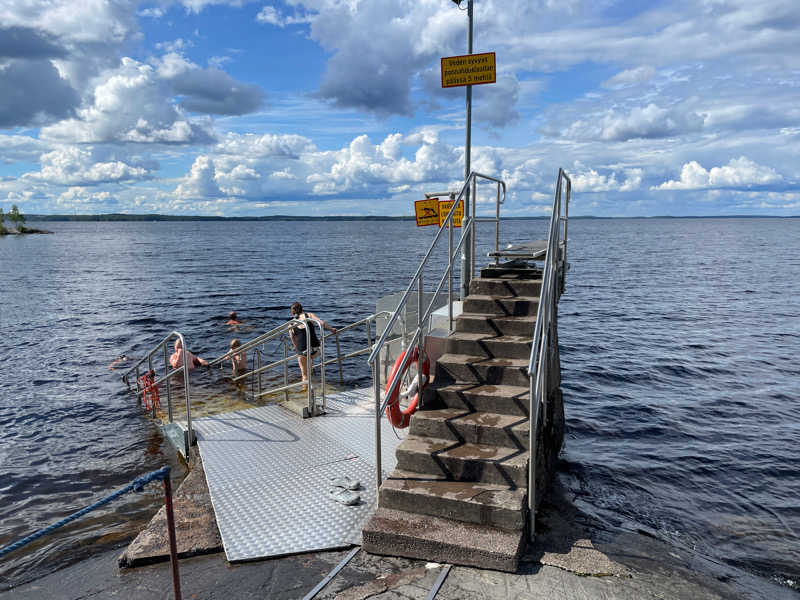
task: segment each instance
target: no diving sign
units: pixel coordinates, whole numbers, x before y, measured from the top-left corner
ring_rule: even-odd
[[[439,200],[435,198],[425,200],[415,201],[415,212],[416,222],[418,227],[434,225],[441,226],[446,218],[453,204],[453,200]],[[452,221],[455,227],[461,227],[462,224],[464,203],[463,198],[454,212]]]
[[[415,210],[416,222],[418,227],[433,225],[439,225],[439,221],[438,200],[435,198],[430,199],[415,201]]]

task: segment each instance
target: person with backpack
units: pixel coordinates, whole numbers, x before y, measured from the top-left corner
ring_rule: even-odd
[[[303,383],[308,382],[309,362],[313,365],[313,357],[318,353],[320,344],[316,331],[316,321],[324,328],[336,334],[337,329],[329,325],[313,313],[309,312],[304,312],[302,305],[298,302],[294,302],[291,307],[291,316],[292,320],[304,322],[304,324],[295,326],[290,329],[290,336],[293,344],[298,354],[298,362],[300,367]],[[307,340],[307,330],[305,325],[305,321],[313,321],[308,323],[308,329],[310,340]],[[306,388],[304,384],[304,392]]]

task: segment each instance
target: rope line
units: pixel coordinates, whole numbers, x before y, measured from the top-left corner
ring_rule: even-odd
[[[36,540],[102,506],[130,491],[139,492],[143,491],[144,486],[156,480],[163,480],[169,476],[170,470],[169,466],[165,466],[160,469],[139,477],[123,488],[100,500],[66,517],[55,523],[37,531],[18,541],[4,547],[0,549],[0,557],[2,557]]]

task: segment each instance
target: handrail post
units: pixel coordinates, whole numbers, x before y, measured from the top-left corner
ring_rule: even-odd
[[[320,331],[320,341],[321,347],[320,351],[321,355],[321,362],[320,366],[321,382],[322,404],[322,412],[324,413],[326,409],[325,370],[326,366],[325,340],[324,329],[321,323],[318,324]]]
[[[468,238],[472,230],[466,226],[462,234],[467,237],[463,244],[461,251],[461,288],[460,299],[464,302],[469,292],[469,282],[471,278],[471,244]],[[469,180],[470,174],[467,173],[466,190],[464,200],[464,220],[469,222],[470,212],[470,191]]]
[[[375,426],[376,448],[376,498],[378,498],[378,494],[382,481],[382,467],[381,463],[382,459],[381,442],[381,404],[380,381],[380,358],[373,362],[373,383],[375,402]]]
[[[339,378],[340,386],[344,387],[343,376],[343,371],[341,353],[340,342],[337,329],[337,332],[334,334],[336,343],[338,364]],[[367,323],[368,340],[369,338],[369,323]]]
[[[313,417],[315,413],[315,408],[314,404],[312,382],[313,368],[313,360],[311,356],[311,342],[309,320],[305,319],[304,325],[306,329],[306,348],[303,352],[305,353],[306,369],[307,380],[306,385],[308,413],[308,417]]]
[[[497,183],[496,210],[496,221],[495,244],[495,265],[499,265],[499,240],[500,218],[500,183]]]
[[[154,373],[153,366],[152,356],[152,352],[148,357],[148,367],[150,373]],[[157,415],[156,408],[156,404],[154,401],[151,410],[151,418],[155,419]],[[153,376],[154,380],[155,378],[154,374]]]
[[[424,298],[423,283],[423,275],[420,271],[418,283],[419,290],[418,297],[418,329],[420,333],[418,339],[418,355],[417,370],[418,386],[421,406],[423,384],[422,377],[422,367],[424,360],[424,346],[423,315]]]
[[[189,451],[193,441],[193,431],[191,421],[190,397],[189,371],[186,356],[186,342],[182,335],[180,335],[182,346],[183,354],[184,386],[186,407],[187,419],[187,437],[185,441],[185,455],[188,459]]]
[[[174,422],[173,421],[173,411],[171,389],[171,377],[167,377],[165,382],[167,395],[168,413],[168,418],[170,423]],[[170,369],[168,347],[166,343],[163,344],[164,355],[165,373],[169,373]]]
[[[285,337],[283,337],[282,340],[283,341],[284,359],[283,369],[284,373],[284,386],[288,386],[288,343]],[[284,390],[284,397],[285,401],[289,401],[289,392],[288,388]],[[260,388],[261,372],[259,372],[259,392],[261,392]],[[259,367],[261,366],[259,363]],[[259,362],[260,364],[260,357]]]
[[[257,361],[256,361],[258,370],[259,369],[262,367],[262,352],[258,345],[255,349]],[[258,390],[259,398],[263,390],[262,389],[262,372],[259,370],[258,375],[257,390]]]
[[[471,246],[470,276],[469,277],[470,281],[474,278],[475,272],[475,261],[476,239],[476,233],[475,224],[477,220],[476,209],[477,185],[477,177],[472,177],[472,218],[470,222],[470,230],[471,230],[469,242]],[[469,292],[469,283],[467,286],[467,296]]]
[[[453,222],[451,221],[446,224],[448,228],[448,331],[453,332],[453,255]],[[451,193],[450,197],[452,202],[455,200],[455,195]]]
[[[165,506],[169,544],[170,559],[173,582],[173,590],[175,600],[182,600],[179,570],[173,506],[170,475],[167,473],[163,480],[164,491],[165,495]]]

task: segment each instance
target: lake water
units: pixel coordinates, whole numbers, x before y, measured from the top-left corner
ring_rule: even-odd
[[[797,364],[800,330],[800,219],[634,219],[570,221],[568,290],[561,300],[559,330],[567,429],[560,477],[582,509],[622,528],[645,530],[657,537],[791,587],[800,588],[800,375]],[[340,327],[374,312],[376,299],[404,289],[436,230],[405,222],[339,222],[237,222],[43,223],[54,235],[7,236],[0,245],[0,547],[89,504],[163,464],[171,465],[176,484],[186,471],[109,364],[122,353],[138,357],[172,330],[182,331],[191,350],[208,359],[224,354],[231,336],[223,324],[232,309],[254,329],[238,335],[246,340],[286,320],[293,300]],[[163,502],[157,485],[141,494],[130,494],[6,558],[0,564],[0,589],[23,582],[134,536]],[[242,394],[218,372],[194,372],[198,393],[218,410],[242,406]],[[546,237],[546,220],[503,222],[502,243]],[[345,364],[346,385],[367,386],[372,381],[363,357]],[[484,256],[494,231],[483,229],[478,256]],[[344,350],[362,346],[364,335],[343,339]]]

